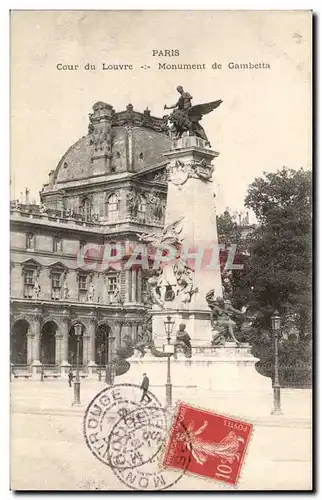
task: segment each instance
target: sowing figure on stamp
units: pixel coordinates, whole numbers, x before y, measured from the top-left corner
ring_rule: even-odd
[[[189,93],[184,91],[182,86],[178,86],[177,89],[180,95],[179,99],[176,104],[170,106],[164,105],[164,109],[174,109],[174,110],[169,117],[169,119],[176,134],[174,138],[177,139],[182,136],[183,132],[188,131],[192,135],[199,137],[205,140],[207,144],[211,147],[204,129],[199,123],[204,115],[209,113],[218,107],[223,102],[221,99],[207,103],[193,106],[191,104],[192,97]]]
[[[231,316],[236,315],[244,315],[246,310],[240,311],[234,308],[231,304],[229,300],[225,300],[221,297],[214,298],[214,290],[212,290],[206,294],[206,300],[211,310],[211,325],[213,330],[218,331],[217,335],[214,335],[212,343],[215,345],[221,345],[226,341],[227,336],[231,338],[236,344],[240,344],[239,343],[235,336],[234,331],[235,326],[236,328],[236,323],[232,320]]]
[[[193,421],[188,424],[187,432],[181,433],[177,435],[178,441],[184,441],[189,449],[191,454],[198,464],[202,465],[207,462],[208,458],[213,456],[220,457],[225,462],[232,463],[236,460],[239,461],[240,457],[239,450],[240,442],[244,442],[243,438],[237,435],[234,431],[230,431],[229,434],[218,443],[215,443],[204,441],[199,437],[208,425],[207,421],[198,429],[194,429],[194,423]]]

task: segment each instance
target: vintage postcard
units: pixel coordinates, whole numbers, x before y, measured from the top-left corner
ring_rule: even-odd
[[[312,127],[312,11],[25,11],[11,11],[11,177],[10,227],[11,231],[10,296],[11,490],[139,491],[312,491],[312,308],[311,299]]]

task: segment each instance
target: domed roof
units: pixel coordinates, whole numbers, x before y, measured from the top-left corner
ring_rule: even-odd
[[[51,189],[62,188],[61,184],[80,179],[85,179],[97,175],[114,174],[128,171],[137,172],[166,161],[162,154],[171,148],[171,144],[165,119],[150,117],[150,111],[146,110],[142,113],[134,112],[132,106],[128,105],[126,111],[115,113],[111,106],[98,101],[93,107],[94,112],[90,114],[90,121],[88,135],[81,138],[70,147],[59,162],[56,170],[52,172],[50,181]]]

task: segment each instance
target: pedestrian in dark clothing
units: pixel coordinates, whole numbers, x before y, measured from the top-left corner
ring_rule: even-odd
[[[143,375],[143,378],[141,386],[142,391],[143,391],[141,399],[141,402],[143,402],[145,398],[150,402],[152,401],[151,397],[149,396],[147,392],[149,387],[149,379],[146,374],[145,372]]]
[[[72,387],[72,383],[74,376],[72,370],[70,370],[68,374],[68,377],[69,387]]]

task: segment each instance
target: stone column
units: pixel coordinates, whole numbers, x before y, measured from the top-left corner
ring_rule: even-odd
[[[115,351],[116,343],[117,340],[116,335],[112,334],[111,337],[115,337],[115,339],[113,340],[108,340],[108,362],[110,362],[112,360],[114,351]]]
[[[122,337],[123,339],[126,335],[127,336],[131,337],[131,323],[130,321],[126,321],[123,324],[122,333]]]
[[[37,379],[41,377],[41,370],[40,353],[41,331],[41,315],[40,310],[36,307],[33,318],[33,331],[32,354],[32,377]]]
[[[96,322],[96,318],[91,318],[90,320],[88,334],[89,339],[88,346],[88,362],[92,364],[95,364],[95,346]]]
[[[115,324],[115,330],[114,328],[115,334],[115,347],[117,348],[121,347],[121,343],[122,327],[122,322],[120,321],[116,321]]]
[[[136,302],[137,300],[136,293],[136,289],[137,279],[136,281],[137,276],[137,272],[133,267],[131,270],[131,302]]]
[[[64,316],[62,323],[62,329],[61,334],[62,334],[61,355],[61,360],[62,364],[68,364],[68,344],[69,324],[69,317]]]
[[[142,268],[140,267],[137,272],[137,302],[141,303],[142,301]]]
[[[69,329],[69,322],[70,320],[68,310],[63,310],[63,316],[61,324],[61,340],[60,344],[61,352],[60,358],[61,366],[61,377],[66,378],[71,364],[68,363],[68,345],[69,337],[68,339]]]
[[[83,355],[81,361],[80,359],[80,364],[84,367],[88,365],[90,361],[91,339],[89,333],[88,334],[87,332],[82,335],[82,339],[81,340],[83,344]]]
[[[55,333],[55,363],[56,365],[60,365],[63,360],[62,357],[62,353],[63,337],[62,333],[60,331]]]
[[[109,298],[108,291],[107,286],[108,288],[108,279],[106,275],[107,274],[104,274],[102,280],[102,301],[101,299],[102,304],[108,304],[109,302]]]
[[[137,334],[137,330],[138,326],[137,322],[132,322],[132,339],[135,344],[137,341],[138,336]]]
[[[94,315],[90,317],[89,324],[87,339],[86,343],[87,347],[86,352],[87,350],[86,360],[85,357],[85,343],[83,347],[84,349],[84,365],[87,364],[88,368],[89,375],[94,375],[96,372],[95,353],[95,349],[96,341],[95,343],[96,335],[96,318]]]
[[[131,269],[126,269],[125,272],[125,303],[131,302],[130,301],[131,283]]]
[[[137,326],[137,340],[140,341],[142,337],[142,323],[138,323]]]
[[[30,331],[28,331],[27,336],[27,364],[30,365],[32,364],[33,358],[33,349],[34,333]]]
[[[41,333],[41,315],[37,313],[35,313],[33,320],[33,335],[34,333],[33,340],[33,360],[32,358],[33,363],[40,364],[40,347],[41,337],[40,339]]]

